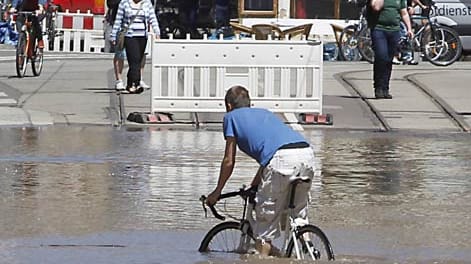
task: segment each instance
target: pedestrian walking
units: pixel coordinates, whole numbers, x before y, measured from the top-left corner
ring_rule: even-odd
[[[125,88],[129,93],[140,93],[148,86],[143,83],[141,78],[143,65],[145,62],[145,49],[147,44],[148,28],[149,24],[152,28],[155,38],[160,38],[160,31],[154,8],[150,0],[121,0],[117,9],[110,37],[113,46],[118,49],[124,49],[125,53],[115,54],[116,59],[114,59],[115,73],[117,79],[116,88],[122,90],[122,82],[119,86],[120,75],[119,68],[122,72],[123,65],[122,61],[124,60],[123,56],[127,57],[129,67],[127,75],[127,84]],[[118,32],[124,35],[124,45],[116,47]]]
[[[407,30],[407,36],[412,39],[413,35],[410,19],[407,9],[406,0],[369,0],[367,15],[368,25],[371,31],[372,46],[375,56],[373,66],[373,82],[375,97],[378,99],[392,99],[390,92],[390,79],[392,71],[393,59],[398,47],[397,47],[400,37],[400,21],[402,20],[406,26]]]

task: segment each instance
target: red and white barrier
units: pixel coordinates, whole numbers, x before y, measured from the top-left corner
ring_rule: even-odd
[[[89,9],[86,13],[82,13],[79,9],[76,13],[72,13],[67,10],[64,12],[58,12],[57,14],[55,23],[58,34],[54,39],[54,49],[49,51],[64,52],[83,52],[87,53],[91,52],[95,53],[104,52],[105,47],[104,30],[104,15],[93,15]],[[49,38],[44,38],[45,43],[45,47],[48,47]],[[43,31],[46,30],[44,22],[43,24]]]
[[[93,15],[89,9],[86,13],[81,13],[79,9],[76,13],[70,13],[67,9],[66,12],[58,12],[56,20],[56,28],[60,30],[61,29],[68,29],[91,30],[103,30],[104,16],[102,15]]]

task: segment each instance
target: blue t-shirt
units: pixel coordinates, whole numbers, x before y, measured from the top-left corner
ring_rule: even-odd
[[[257,161],[260,165],[265,166],[267,165],[277,150],[282,146],[290,143],[307,142],[302,135],[284,123],[275,114],[265,109],[245,107],[232,110],[224,115],[223,130],[225,138],[230,137],[235,137],[239,149]]]

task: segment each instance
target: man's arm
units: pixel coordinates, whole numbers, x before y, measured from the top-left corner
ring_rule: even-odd
[[[402,9],[401,8],[400,14],[401,12],[401,17],[406,26],[407,30],[407,36],[411,38],[412,38],[414,34],[413,34],[412,30],[410,17],[408,12],[406,8]]]
[[[251,183],[251,187],[258,186],[260,184],[262,177],[262,175],[264,167],[260,166],[258,170]]]
[[[421,8],[423,9],[427,9],[429,7],[425,5],[419,0],[413,0],[412,3],[413,6],[417,5]]]
[[[384,6],[384,0],[371,0],[371,4],[370,2],[371,8],[374,10],[372,11],[378,12],[382,10]]]
[[[230,177],[232,173],[235,164],[236,150],[236,138],[232,137],[226,137],[226,143],[224,157],[221,163],[219,176],[217,185],[213,192],[207,196],[207,205],[212,205],[216,203],[227,181]]]

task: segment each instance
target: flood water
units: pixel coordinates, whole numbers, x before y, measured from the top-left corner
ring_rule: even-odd
[[[197,250],[204,232],[219,221],[205,217],[199,197],[210,192],[216,183],[224,142],[221,130],[122,129],[109,127],[68,127],[55,126],[39,128],[0,128],[0,263],[217,263],[250,262],[250,256],[231,256],[226,259],[200,254]],[[390,263],[394,262],[429,263],[467,263],[471,258],[471,139],[470,134],[390,133],[355,131],[311,130],[302,132],[314,146],[318,162],[317,175],[311,193],[310,220],[327,232],[339,262]],[[239,151],[235,172],[225,190],[230,191],[249,183],[258,166]],[[268,263],[287,263],[286,260],[274,259]]]

